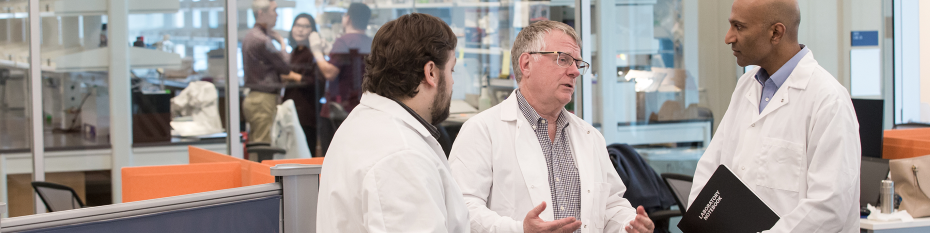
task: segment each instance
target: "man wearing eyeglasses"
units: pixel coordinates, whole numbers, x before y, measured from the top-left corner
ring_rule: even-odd
[[[570,26],[556,21],[539,21],[525,28],[517,35],[512,51],[514,74],[519,86],[505,101],[473,117],[464,124],[453,146],[449,159],[452,173],[462,192],[469,211],[472,232],[652,232],[654,226],[642,207],[633,208],[628,200],[622,198],[626,188],[609,160],[603,136],[592,126],[566,110],[564,106],[571,101],[577,79],[587,71],[589,63],[579,60],[581,40]]]

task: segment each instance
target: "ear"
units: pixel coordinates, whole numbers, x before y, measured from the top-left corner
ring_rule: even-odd
[[[421,82],[425,84],[428,86],[434,87],[438,87],[439,77],[439,72],[441,72],[441,70],[436,66],[435,62],[431,61],[428,61],[424,66],[424,72],[423,70],[424,78]]]
[[[518,65],[520,67],[515,67],[521,70],[522,78],[525,78],[526,76],[530,71],[530,61],[532,58],[531,54],[528,53],[524,53],[520,55]]]
[[[772,33],[772,37],[771,40],[772,44],[778,44],[784,37],[786,32],[786,28],[784,24],[780,23],[777,23],[771,26]]]

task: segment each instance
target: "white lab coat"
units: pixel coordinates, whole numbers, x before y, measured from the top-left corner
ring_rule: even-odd
[[[170,122],[171,127],[182,136],[193,136],[206,135],[224,132],[218,109],[218,93],[213,83],[202,81],[195,81],[188,84],[188,87],[183,90],[176,96],[171,99],[171,103],[176,110],[183,116],[191,116],[193,121],[174,121]]]
[[[337,131],[324,161],[321,177],[317,216],[317,232],[469,232],[468,213],[458,186],[450,173],[445,155],[439,143],[420,122],[394,101],[376,94],[367,92],[362,95],[360,102]]]
[[[277,106],[275,119],[271,129],[271,146],[287,150],[285,155],[276,154],[273,159],[287,159],[308,158],[312,157],[305,135],[299,121],[293,100],[286,100],[285,102]]]
[[[813,57],[813,52],[809,52],[803,58],[761,113],[758,109],[761,93],[761,86],[753,76],[761,69],[756,68],[741,77],[732,96],[730,104],[709,146],[698,163],[689,200],[691,204],[719,164],[724,164],[729,168],[781,217],[770,232],[859,232],[859,187],[860,149],[857,119],[847,90],[829,73],[821,67]]]
[[[461,188],[471,216],[471,227],[474,232],[523,232],[522,222],[529,211],[544,201],[548,204],[539,217],[547,221],[553,220],[554,216],[549,182],[547,164],[536,135],[519,108],[515,91],[503,102],[469,119],[463,126],[452,148],[450,159],[453,175]],[[619,232],[635,218],[636,212],[627,199],[622,198],[626,188],[609,159],[604,138],[596,129],[573,114],[569,114],[569,138],[581,182],[581,232]]]

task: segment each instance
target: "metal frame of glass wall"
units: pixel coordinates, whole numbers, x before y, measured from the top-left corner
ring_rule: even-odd
[[[131,110],[130,76],[129,57],[129,46],[108,46],[108,56],[110,115],[119,117],[110,117],[109,121],[111,129],[129,129],[127,130],[110,130],[110,146],[113,201],[118,204],[121,200],[121,183],[120,168],[132,165],[133,142],[132,125]],[[28,43],[29,47],[28,90],[32,92],[27,97],[26,110],[29,116],[29,131],[24,133],[28,134],[32,165],[32,181],[46,181],[45,173],[47,163],[45,145],[43,138],[43,117],[42,66],[33,64],[41,64],[41,25],[40,0],[28,0]],[[109,36],[109,45],[128,45],[130,41],[126,35],[129,28],[128,18],[129,0],[107,0],[108,30],[110,35],[124,35],[122,36]],[[227,132],[239,132],[239,102],[238,89],[239,77],[235,75],[227,75],[226,96],[227,121],[226,122]],[[224,18],[226,23],[224,40],[236,42],[237,34],[237,10],[225,10]],[[244,157],[238,133],[230,133],[226,140],[226,149],[231,155],[240,158]],[[226,56],[227,73],[235,74],[237,70],[237,61]],[[38,196],[35,196],[35,213],[45,213],[45,208]],[[237,9],[238,0],[216,0],[225,2],[225,9]],[[236,54],[236,46],[226,46],[225,54]]]
[[[586,121],[597,126],[604,122],[610,122],[612,126],[619,122],[631,122],[636,120],[635,109],[626,103],[634,102],[636,96],[629,93],[609,94],[604,80],[618,79],[618,56],[597,56],[597,52],[622,50],[621,45],[605,32],[615,29],[611,23],[617,20],[616,15],[621,14],[616,8],[594,6],[619,4],[614,2],[595,0],[570,0],[559,3],[575,4],[576,29],[583,40],[582,59],[590,62],[597,68],[578,79],[579,87],[575,94],[574,111]],[[732,63],[724,45],[714,37],[697,37],[699,29],[707,31],[718,31],[718,25],[710,23],[724,22],[726,15],[715,15],[729,8],[719,1],[699,5],[697,0],[682,0],[683,8],[691,9],[682,14],[686,40],[683,62],[693,75],[699,77],[719,79],[712,82],[700,81],[699,86],[717,88],[707,92],[701,92],[699,98],[715,97],[713,109],[717,118],[722,118],[731,89],[743,70]],[[220,27],[224,34],[226,75],[225,94],[226,131],[231,133],[225,138],[225,149],[233,157],[243,158],[243,148],[238,132],[243,131],[240,127],[240,84],[238,55],[240,26],[251,17],[233,9],[248,8],[240,5],[251,1],[247,0],[200,0],[213,3],[223,2],[225,28]],[[51,162],[48,155],[61,153],[57,151],[49,152],[43,138],[43,113],[42,66],[29,66],[28,95],[26,107],[29,118],[29,138],[29,148],[32,158],[31,170],[34,182],[46,180],[46,171]],[[110,46],[108,52],[109,92],[110,116],[129,116],[132,111],[130,87],[130,69],[129,65],[130,49],[125,46]],[[139,165],[134,160],[132,117],[112,117],[108,120],[112,129],[131,129],[127,130],[111,130],[110,151],[98,150],[94,152],[110,153],[109,163],[112,179],[113,202],[120,202],[121,185],[120,168]],[[28,26],[29,64],[40,64],[44,61],[41,57],[41,32],[42,7],[39,0],[29,0]],[[112,35],[128,35],[130,0],[106,0],[109,32]],[[603,105],[628,109],[623,116],[605,114]],[[128,36],[110,36],[110,45],[129,45]],[[655,0],[624,0],[624,4],[654,4]],[[631,90],[634,83],[627,80],[613,85]],[[839,62],[841,57],[827,53],[818,53],[819,56]],[[823,39],[813,41],[816,45],[835,44],[836,42]],[[821,30],[839,37],[848,37],[847,33],[834,33],[838,30]],[[891,83],[886,79],[886,102],[890,99]],[[603,132],[608,139],[619,138],[616,132]],[[36,199],[36,212],[44,212],[42,204]],[[706,52],[699,55],[697,49],[700,44]],[[891,9],[885,9],[885,17],[893,15]],[[891,55],[890,47],[886,45],[886,56]],[[852,17],[841,14],[831,20],[843,17]],[[892,6],[891,1],[885,1],[886,6]],[[632,123],[630,127],[643,127]],[[811,34],[809,39],[814,40],[815,34]],[[602,131],[610,131],[602,126]],[[903,32],[895,30],[896,35]],[[890,122],[891,116],[885,119]],[[604,54],[620,54],[614,52]]]
[[[113,203],[121,203],[121,168],[135,165],[133,158],[133,128],[132,116],[131,85],[129,78],[131,74],[129,46],[109,46],[107,51],[109,95],[109,116],[110,132],[109,159],[112,182]],[[237,10],[227,10],[239,8],[240,0],[215,0],[225,2],[224,12],[225,26],[225,58],[227,77],[225,88],[226,128],[229,133],[226,139],[226,150],[231,155],[238,158],[243,158],[243,145],[237,132],[240,132],[240,106],[238,64],[236,57],[239,32],[238,26],[242,18]],[[44,116],[43,112],[42,65],[30,65],[28,71],[30,92],[26,103],[29,119],[29,140],[29,148],[31,155],[32,181],[45,181],[47,168],[49,161],[43,134]],[[106,12],[110,45],[127,45],[131,43],[128,38],[130,0],[106,0]],[[42,10],[40,0],[28,0],[28,30],[29,60],[30,64],[42,64],[41,29]],[[591,42],[591,12],[592,0],[573,0],[577,6],[574,10],[577,17],[578,31],[584,42],[582,53],[583,59],[590,61],[593,48]],[[592,107],[590,102],[592,75],[588,74],[579,79],[582,84],[576,94],[575,110],[589,122],[592,118]],[[40,199],[35,195],[35,213],[44,213],[45,209]],[[98,152],[106,153],[105,149]]]

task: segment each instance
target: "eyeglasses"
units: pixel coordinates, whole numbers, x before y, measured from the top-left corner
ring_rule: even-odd
[[[591,67],[589,63],[579,59],[574,58],[570,54],[562,52],[554,51],[545,51],[541,52],[528,52],[528,54],[556,54],[558,55],[555,61],[560,67],[566,67],[570,65],[574,64],[578,70],[580,74],[578,75],[584,75],[589,67]]]

